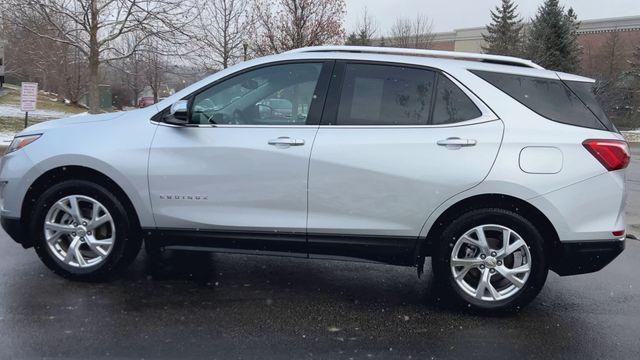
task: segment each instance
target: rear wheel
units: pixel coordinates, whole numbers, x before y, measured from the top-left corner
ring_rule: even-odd
[[[115,195],[103,186],[83,180],[68,180],[55,185],[42,194],[38,200],[31,217],[30,234],[34,239],[35,249],[41,259],[50,269],[64,277],[81,280],[95,280],[104,279],[130,264],[136,256],[141,246],[141,235],[130,222],[124,207]]]
[[[539,292],[544,284],[548,271],[543,246],[543,239],[533,224],[517,213],[502,209],[480,209],[467,212],[447,226],[443,232],[433,262],[434,272],[437,280],[448,294],[460,301],[478,309],[491,310],[510,310],[517,309],[529,303]]]

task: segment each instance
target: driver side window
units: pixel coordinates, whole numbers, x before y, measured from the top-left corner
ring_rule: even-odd
[[[322,68],[322,63],[300,63],[269,66],[246,72],[221,82],[196,95],[192,102],[190,124],[236,124],[259,125],[305,125],[312,102],[316,97],[314,93]]]

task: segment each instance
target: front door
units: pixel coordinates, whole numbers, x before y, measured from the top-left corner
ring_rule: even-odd
[[[331,63],[315,62],[275,64],[250,70],[216,83],[190,96],[189,126],[159,125],[151,149],[149,165],[149,180],[150,194],[157,227],[162,229],[189,230],[201,232],[238,232],[255,235],[255,245],[260,243],[261,235],[299,234],[300,248],[304,250],[307,207],[307,180],[310,152],[317,130],[327,82],[319,80],[330,75]],[[249,240],[237,247],[248,248],[254,247]]]

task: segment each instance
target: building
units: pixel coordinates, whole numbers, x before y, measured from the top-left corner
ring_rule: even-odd
[[[640,16],[630,16],[613,18],[588,20],[581,20],[578,32],[579,36],[578,40],[583,48],[583,57],[582,62],[583,72],[588,73],[592,73],[593,67],[593,62],[597,60],[597,54],[601,47],[605,44],[612,33],[618,33],[622,54],[629,58],[634,48],[640,46]],[[485,31],[485,27],[475,27],[471,28],[457,29],[450,32],[436,33],[431,48],[439,50],[474,52],[482,52],[482,47],[484,43],[482,35]]]

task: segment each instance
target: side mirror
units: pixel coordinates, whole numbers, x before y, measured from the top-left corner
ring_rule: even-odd
[[[179,125],[184,125],[188,123],[188,100],[179,100],[171,106],[169,115],[165,121],[170,124]]]

